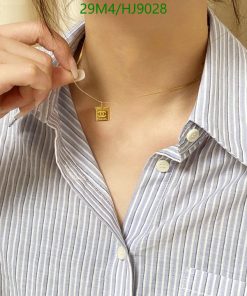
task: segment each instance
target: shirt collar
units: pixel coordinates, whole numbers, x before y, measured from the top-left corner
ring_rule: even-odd
[[[225,27],[215,15],[211,9],[208,10],[210,21],[210,30],[209,39],[203,72],[196,103],[190,115],[189,119],[201,127],[225,149],[229,153],[245,165],[247,165],[247,122],[246,118],[247,110],[247,50],[235,36],[231,33],[229,29]]]
[[[203,71],[198,94],[196,102],[188,120],[194,122],[202,128],[213,138],[227,151],[245,165],[247,165],[247,122],[246,118],[247,110],[247,50],[233,34],[223,24],[216,16],[212,10],[208,7],[209,33],[209,37]],[[30,112],[41,121],[46,123],[53,110],[61,88],[51,91],[47,99],[40,104],[37,108]],[[70,30],[65,33],[65,38],[71,48],[73,55],[80,40],[85,33],[85,21],[80,21],[73,26]],[[49,52],[53,60],[54,65],[58,65],[53,54]]]

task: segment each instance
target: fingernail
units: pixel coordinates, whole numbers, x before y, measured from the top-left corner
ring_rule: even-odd
[[[78,77],[79,78],[75,79],[75,82],[83,80],[85,77],[85,71],[83,69],[79,69],[78,72]]]
[[[77,79],[79,74],[78,72],[77,65],[73,57],[70,61],[70,67],[72,74],[75,80],[76,79]]]

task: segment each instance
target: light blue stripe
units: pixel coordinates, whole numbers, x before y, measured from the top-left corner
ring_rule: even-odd
[[[17,110],[12,111],[0,120],[0,296],[7,296],[90,296],[184,296],[188,295],[233,296],[247,296],[247,204],[247,120],[247,50],[209,9],[210,33],[204,69],[196,102],[188,120],[181,131],[177,145],[160,149],[148,158],[134,192],[121,230],[111,195],[78,119],[68,86],[51,92],[48,97],[38,108],[8,127]],[[74,53],[84,31],[84,22],[78,22],[65,36]],[[160,172],[155,166],[160,159],[166,159],[170,165],[168,172]],[[199,138],[193,142],[188,142],[187,133],[194,128],[199,130]],[[116,254],[121,245],[128,255],[122,261]],[[52,63],[56,64],[55,56]]]

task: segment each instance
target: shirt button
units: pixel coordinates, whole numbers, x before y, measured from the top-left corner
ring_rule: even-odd
[[[187,133],[186,137],[189,142],[193,142],[197,140],[199,137],[199,130],[194,128],[192,129]]]
[[[120,260],[124,260],[126,257],[126,252],[124,247],[120,246],[119,248],[118,246],[117,252],[117,256]]]
[[[167,172],[169,170],[169,166],[170,166],[168,161],[163,159],[159,159],[161,160],[158,160],[156,164],[156,168],[161,172]]]

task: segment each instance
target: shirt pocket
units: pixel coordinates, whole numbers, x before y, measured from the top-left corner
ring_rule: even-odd
[[[186,268],[182,274],[181,283],[178,296],[247,296],[246,282],[238,280],[228,277],[206,271],[193,268]]]

